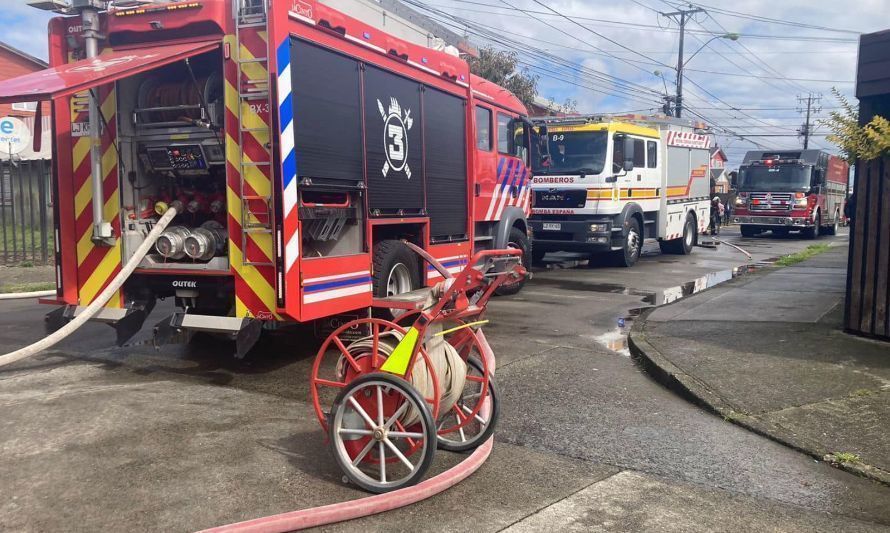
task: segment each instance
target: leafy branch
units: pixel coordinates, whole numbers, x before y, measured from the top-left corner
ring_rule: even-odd
[[[819,121],[833,132],[827,136],[827,140],[838,146],[847,162],[853,163],[858,159],[867,161],[890,154],[890,121],[881,116],[874,116],[870,122],[863,126],[859,126],[859,114],[858,107],[851,104],[837,89],[833,88],[832,93],[841,105],[841,110],[829,112],[829,119]]]

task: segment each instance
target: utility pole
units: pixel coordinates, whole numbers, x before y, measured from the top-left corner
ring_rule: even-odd
[[[812,133],[811,122],[811,117],[821,111],[823,109],[818,104],[821,100],[821,95],[816,95],[810,93],[806,96],[798,96],[798,100],[800,105],[798,109],[798,113],[805,113],[805,122],[800,128],[799,133],[803,138],[803,149],[808,149],[809,139]],[[804,100],[806,104],[805,110],[803,106]]]
[[[682,99],[683,68],[684,66],[684,48],[685,26],[691,15],[705,11],[704,9],[691,7],[689,9],[660,14],[677,21],[680,30],[679,37],[679,49],[677,67],[677,93],[675,99],[675,117],[681,117],[683,108]]]

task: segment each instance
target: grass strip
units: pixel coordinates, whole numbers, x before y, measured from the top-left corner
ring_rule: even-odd
[[[775,264],[779,266],[790,266],[811,258],[826,251],[830,248],[830,244],[814,244],[808,246],[806,249],[780,258]]]
[[[31,283],[26,283],[4,286],[0,286],[0,293],[10,293],[27,292],[51,290],[56,288],[55,282],[35,282]]]

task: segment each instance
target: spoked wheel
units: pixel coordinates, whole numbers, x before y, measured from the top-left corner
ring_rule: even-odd
[[[437,423],[439,448],[456,452],[462,452],[474,449],[486,441],[493,433],[499,414],[499,406],[496,386],[491,375],[486,379],[482,362],[474,356],[467,360],[467,379],[463,394],[450,411],[440,413]]]
[[[408,329],[386,320],[374,318],[362,318],[345,324],[329,335],[318,351],[313,365],[310,382],[313,406],[320,424],[327,431],[334,412],[326,412],[325,407],[331,404],[332,391],[343,390],[350,386],[354,381],[368,374],[377,373],[386,360],[386,354],[406,332]],[[428,392],[429,397],[424,398],[433,417],[438,416],[441,391],[438,376],[426,351],[421,347],[412,366],[408,368],[406,375],[412,378],[416,375],[423,380],[421,386]],[[363,332],[367,335],[357,340],[350,340],[349,335],[357,331]],[[424,365],[424,372],[415,372],[417,365]]]
[[[433,417],[424,399],[411,384],[393,375],[384,373],[370,373],[350,382],[339,394],[333,408],[329,430],[330,439],[336,461],[350,481],[368,491],[376,493],[387,492],[417,483],[429,468],[435,451],[436,433]]]

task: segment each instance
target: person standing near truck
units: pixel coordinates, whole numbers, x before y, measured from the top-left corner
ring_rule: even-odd
[[[723,207],[718,196],[714,196],[711,202],[710,211],[710,235],[718,235],[721,223]]]

